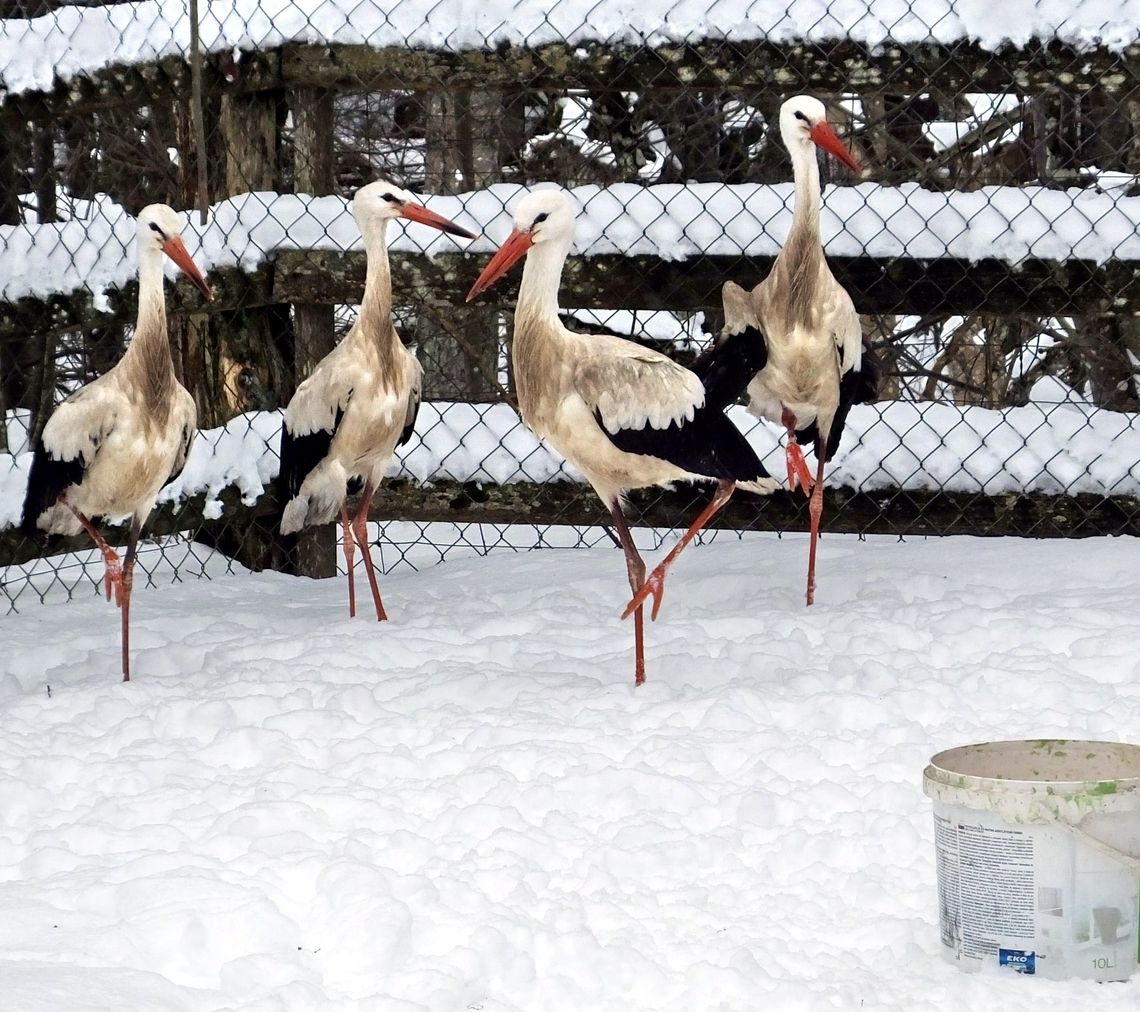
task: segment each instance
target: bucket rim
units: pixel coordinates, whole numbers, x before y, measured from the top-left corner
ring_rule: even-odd
[[[1140,745],[1127,742],[1083,739],[1041,738],[977,742],[945,749],[932,756],[924,772],[924,780],[928,785],[954,789],[1009,793],[1035,793],[1061,797],[1085,796],[1090,800],[1123,800],[1122,795],[1140,795]],[[1008,762],[1011,775],[978,771],[987,761],[993,763]],[[1080,768],[1082,762],[1090,767],[1086,775]]]

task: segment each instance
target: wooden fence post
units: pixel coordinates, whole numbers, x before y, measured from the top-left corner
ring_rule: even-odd
[[[239,411],[274,409],[285,402],[293,390],[291,322],[287,305],[241,307],[204,317],[204,326],[188,328],[203,372],[197,390],[191,387],[199,403],[199,424],[202,428],[223,423]],[[214,157],[213,142],[221,141],[221,183],[211,178],[212,201],[255,191],[279,190],[282,176],[280,130],[283,108],[281,91],[221,95],[217,119],[220,133],[207,139]],[[223,526],[200,529],[198,539],[254,570],[288,568],[288,555],[276,529],[276,518],[238,513]]]
[[[14,117],[0,116],[0,130],[10,140],[0,147],[0,224],[12,225],[20,222],[19,191],[16,168],[15,140],[24,125]],[[16,406],[20,378],[16,373],[15,363],[9,360],[9,355],[14,359],[17,346],[13,343],[0,343],[0,452],[8,452],[6,416],[8,409]]]
[[[287,305],[274,305],[222,314],[215,344],[218,352],[218,385],[222,401],[218,408],[227,412],[276,408],[285,402],[293,391],[291,322]],[[222,96],[220,122],[225,154],[225,197],[230,197],[249,192],[279,190],[282,182],[280,128],[283,110],[282,92],[271,91],[247,95],[230,93]],[[235,388],[226,378],[240,376],[241,384]]]
[[[289,100],[293,121],[294,192],[318,196],[330,194],[334,191],[334,105],[332,91],[317,89],[297,89],[291,93]],[[297,385],[309,375],[313,367],[335,346],[334,306],[306,303],[293,303],[294,354],[294,378]],[[296,573],[313,578],[327,578],[336,576],[336,524],[330,524],[300,532],[297,538],[295,562]]]
[[[498,132],[501,104],[500,92],[456,89],[431,92],[424,105],[427,111],[425,157],[425,188],[428,193],[444,194],[479,189],[499,180],[501,153]],[[424,399],[480,402],[500,399],[496,378],[498,355],[497,311],[483,307],[450,306],[445,313],[433,312],[430,305],[417,306],[416,339],[425,373]]]

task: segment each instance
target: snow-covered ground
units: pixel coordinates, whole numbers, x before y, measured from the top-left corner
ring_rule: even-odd
[[[817,606],[802,607],[805,539],[756,537],[692,549],[672,574],[661,619],[647,629],[649,682],[633,689],[630,627],[618,620],[627,582],[618,551],[539,552],[455,562],[383,581],[391,623],[346,619],[343,580],[308,583],[268,573],[137,592],[134,607],[135,683],[118,682],[117,612],[100,599],[45,606],[3,621],[0,681],[0,992],[5,1012],[208,1009],[556,1012],[658,1010],[985,1009],[1132,1012],[1140,1005],[1140,976],[1125,984],[1058,983],[996,971],[968,977],[940,959],[931,810],[920,783],[927,757],[948,745],[1010,737],[1135,738],[1140,724],[1140,568],[1136,541],[823,539]]]
[[[866,183],[827,189],[820,221],[826,252],[835,256],[996,259],[1017,263],[1028,257],[1049,259],[1140,260],[1140,199],[1121,187],[1105,193],[1092,188],[986,187],[971,192],[931,191],[911,183],[894,186]],[[794,184],[619,184],[606,187],[588,184],[568,191],[578,207],[575,255],[647,255],[678,261],[702,255],[775,256],[791,227]],[[108,197],[91,202],[88,216],[61,222],[0,226],[0,300],[90,289],[99,305],[106,292],[135,278],[134,218]],[[236,265],[250,271],[283,250],[318,249],[342,251],[363,249],[360,234],[344,198],[257,192],[243,194],[215,204],[204,229],[191,214],[183,214],[186,246],[203,271]],[[491,253],[511,230],[511,211],[527,188],[503,182],[469,194],[425,196],[427,205],[482,236],[471,243],[415,223],[397,223],[390,231],[390,248],[398,251]]]

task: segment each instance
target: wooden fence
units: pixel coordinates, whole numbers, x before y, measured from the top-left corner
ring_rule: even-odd
[[[1014,127],[1021,129],[1017,168],[994,161],[968,184],[1033,182],[1048,186],[1080,185],[1079,157],[1057,154],[1068,137],[1060,112],[1078,103],[1084,131],[1099,122],[1124,130],[1116,161],[1140,173],[1140,44],[1116,52],[1037,42],[996,54],[971,43],[865,46],[849,41],[826,45],[696,40],[652,47],[556,44],[459,52],[349,45],[287,45],[269,52],[208,55],[202,65],[203,104],[210,128],[206,152],[197,151],[185,98],[191,91],[190,64],[178,58],[106,69],[53,84],[50,90],[0,96],[0,135],[14,140],[0,160],[0,223],[20,220],[11,195],[33,190],[41,222],[53,218],[56,189],[69,181],[52,148],[67,131],[144,108],[158,145],[175,138],[181,155],[168,180],[123,195],[132,210],[148,195],[186,207],[199,200],[198,158],[203,157],[212,201],[259,189],[330,195],[340,186],[335,106],[345,96],[381,92],[410,96],[419,105],[429,192],[481,187],[502,176],[504,139],[525,118],[528,95],[582,92],[596,99],[635,91],[669,100],[718,92],[770,111],[788,93],[858,94],[864,113],[858,128],[873,178],[953,187],[961,166]],[[359,301],[364,273],[362,254],[311,250],[275,251],[254,269],[222,268],[210,274],[218,298],[206,306],[183,284],[170,297],[176,355],[206,422],[219,425],[236,407],[221,391],[223,363],[248,371],[257,400],[237,406],[269,407],[285,403],[295,384],[335,342],[334,307]],[[1122,346],[1140,331],[1140,260],[832,257],[833,269],[868,319],[983,314],[1075,317]],[[828,527],[865,533],[1018,533],[1045,536],[1137,532],[1137,502],[1129,497],[957,494],[893,490],[881,494],[837,492]],[[770,257],[702,256],[677,261],[647,256],[571,257],[561,299],[566,307],[719,313],[719,287],[729,278],[751,285],[770,268]],[[605,520],[593,499],[571,484],[479,486],[444,481],[428,487],[396,486],[376,501],[375,519],[598,524]],[[134,284],[126,284],[99,301],[84,291],[0,303],[0,372],[27,371],[50,359],[63,336],[121,330],[134,316]],[[458,356],[475,365],[469,390],[437,384],[434,397],[480,400],[511,396],[490,380],[517,279],[494,289],[495,305],[454,311],[460,322],[449,334],[419,332],[441,363]],[[285,550],[263,531],[276,503],[272,489],[255,507],[244,507],[228,492],[222,520],[206,520],[195,503],[159,511],[152,531],[194,530],[252,565],[286,565]],[[1017,95],[1018,113],[995,114],[940,153],[908,155],[916,97],[970,92]],[[393,256],[398,298],[422,313],[425,305],[460,307],[483,259],[458,252],[434,257],[401,252]],[[718,521],[737,529],[803,530],[806,518],[801,501],[778,494],[766,502],[739,502]],[[666,492],[642,498],[639,522],[671,528],[687,515],[693,496]],[[9,530],[0,533],[0,567],[24,561],[45,550]],[[323,534],[302,571],[325,574],[332,567],[331,539]],[[11,385],[0,384],[0,409],[16,403]],[[41,410],[48,394],[20,392]],[[763,156],[781,172],[782,156],[770,149]],[[490,133],[471,128],[494,119]]]

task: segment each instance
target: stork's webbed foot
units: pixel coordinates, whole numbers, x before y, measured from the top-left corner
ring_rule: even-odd
[[[123,569],[118,554],[112,550],[108,550],[104,555],[105,565],[104,587],[106,600],[111,602],[113,590],[116,607],[121,607],[123,598]]]
[[[799,485],[805,495],[810,495],[813,487],[813,481],[801,448],[797,442],[790,440],[786,448],[788,487],[790,492],[794,492]]]
[[[663,566],[658,566],[645,580],[643,584],[627,605],[622,614],[622,619],[626,619],[645,603],[651,594],[653,598],[653,606],[650,614],[651,620],[656,620],[663,600],[664,586],[666,571]]]

